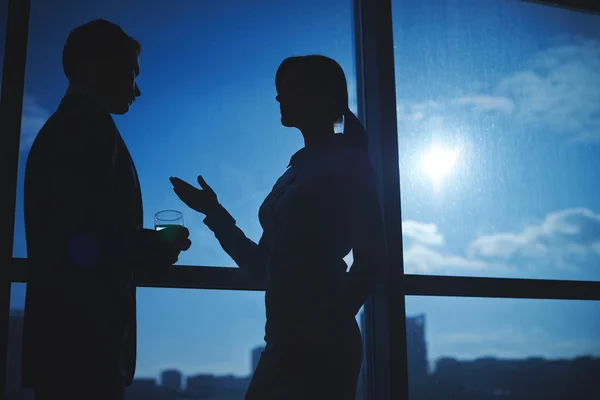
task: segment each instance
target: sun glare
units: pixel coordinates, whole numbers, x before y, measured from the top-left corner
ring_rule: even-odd
[[[459,155],[457,150],[453,150],[445,147],[436,146],[429,149],[423,156],[422,163],[425,173],[436,183],[440,182],[453,168]]]

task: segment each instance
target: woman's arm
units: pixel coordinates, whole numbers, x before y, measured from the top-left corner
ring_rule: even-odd
[[[226,209],[219,204],[205,217],[204,222],[214,234],[223,249],[236,263],[241,268],[247,271],[256,278],[263,278],[266,273],[266,255],[264,234],[261,238],[258,244],[249,239],[237,225],[235,219],[230,215]]]
[[[205,215],[204,223],[211,229],[225,251],[237,264],[241,268],[245,270],[258,279],[262,279],[266,273],[266,256],[264,234],[258,245],[249,239],[245,235],[236,225],[236,221],[220,204],[214,191],[204,180],[202,176],[198,176],[198,183],[202,189],[198,189],[179,178],[171,177],[170,180],[173,185],[173,189],[179,198],[190,208]]]
[[[345,201],[347,215],[353,252],[353,262],[346,280],[334,297],[332,305],[343,315],[355,316],[369,296],[373,293],[378,282],[382,281],[384,275],[387,256],[387,248],[384,222],[379,193],[374,170],[366,152],[360,152],[353,158],[353,162],[348,166],[348,175],[346,180]]]

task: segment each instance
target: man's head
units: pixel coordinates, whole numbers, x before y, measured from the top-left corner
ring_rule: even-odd
[[[117,25],[105,20],[98,19],[80,26],[72,30],[68,37],[63,50],[62,61],[65,74],[69,80],[69,86],[82,90],[91,94],[112,114],[124,114],[128,112],[131,104],[141,94],[135,80],[139,74],[139,56],[141,49],[140,43],[128,35]]]

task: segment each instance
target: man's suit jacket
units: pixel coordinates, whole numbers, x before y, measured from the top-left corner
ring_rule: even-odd
[[[36,388],[48,385],[122,385],[127,386],[134,377],[136,354],[136,293],[133,276],[137,266],[142,264],[143,208],[137,172],[130,155],[110,114],[81,94],[67,94],[56,111],[42,128],[32,146],[27,160],[24,189],[24,206],[27,247],[30,272],[26,295],[23,348],[23,386]]]

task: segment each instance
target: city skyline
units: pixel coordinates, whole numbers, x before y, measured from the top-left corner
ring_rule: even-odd
[[[404,262],[406,273],[600,281],[600,191],[596,185],[600,159],[600,17],[511,0],[424,0],[420,2],[393,0],[393,7]],[[167,177],[175,175],[192,182],[201,173],[250,238],[259,239],[258,206],[302,142],[299,133],[280,126],[274,86],[275,72],[281,60],[291,55],[321,53],[338,60],[346,72],[355,108],[356,86],[351,0],[237,2],[166,2],[150,6],[137,0],[86,4],[72,0],[54,4],[41,0],[32,0],[17,196],[14,257],[26,257],[22,209],[23,168],[29,145],[65,92],[66,86],[59,59],[69,29],[98,17],[114,21],[142,43],[140,86],[142,93],[127,116],[114,118],[136,162],[142,187],[146,227],[152,227],[155,211],[174,208],[182,211],[194,245],[177,263],[183,265],[234,266],[197,214],[185,209],[172,193]],[[428,353],[433,360],[444,354],[466,360],[484,356],[570,358],[585,354],[600,356],[600,302],[408,296],[406,314],[428,314]],[[162,368],[175,367],[186,373],[199,370],[245,375],[251,368],[250,348],[263,341],[264,328],[263,292],[139,288],[138,295],[138,376],[157,376]],[[25,284],[13,284],[11,306],[23,307]],[[0,9],[6,9],[6,0],[0,0]]]
[[[549,362],[554,361],[571,361],[583,358],[597,358],[600,362],[600,356],[596,357],[586,354],[582,354],[569,358],[561,358],[551,359],[543,357],[529,356],[509,358],[495,357],[491,355],[478,357],[471,359],[463,359],[442,355],[435,359],[427,359],[428,345],[426,338],[426,322],[427,318],[425,314],[406,316],[408,361],[409,373],[409,381],[417,383],[427,376],[437,374],[440,362],[443,367],[454,361],[459,362],[478,362],[484,360],[494,360],[499,362],[532,360]],[[245,375],[237,375],[232,373],[216,374],[209,371],[197,371],[185,374],[175,366],[166,366],[158,372],[156,376],[136,376],[137,382],[153,382],[158,386],[167,387],[171,389],[186,390],[188,379],[207,377],[244,379],[249,381],[256,367],[260,353],[264,348],[264,344],[258,344],[247,351],[251,356],[251,367],[249,373]],[[20,359],[18,350],[21,344],[20,338],[22,333],[22,322],[24,313],[22,309],[10,308],[9,341],[9,360],[7,373],[9,377],[19,375],[16,365],[20,366],[20,362],[15,363],[15,357]],[[362,332],[364,328],[363,313],[360,312],[358,318]],[[173,382],[179,380],[179,384],[174,386]]]

